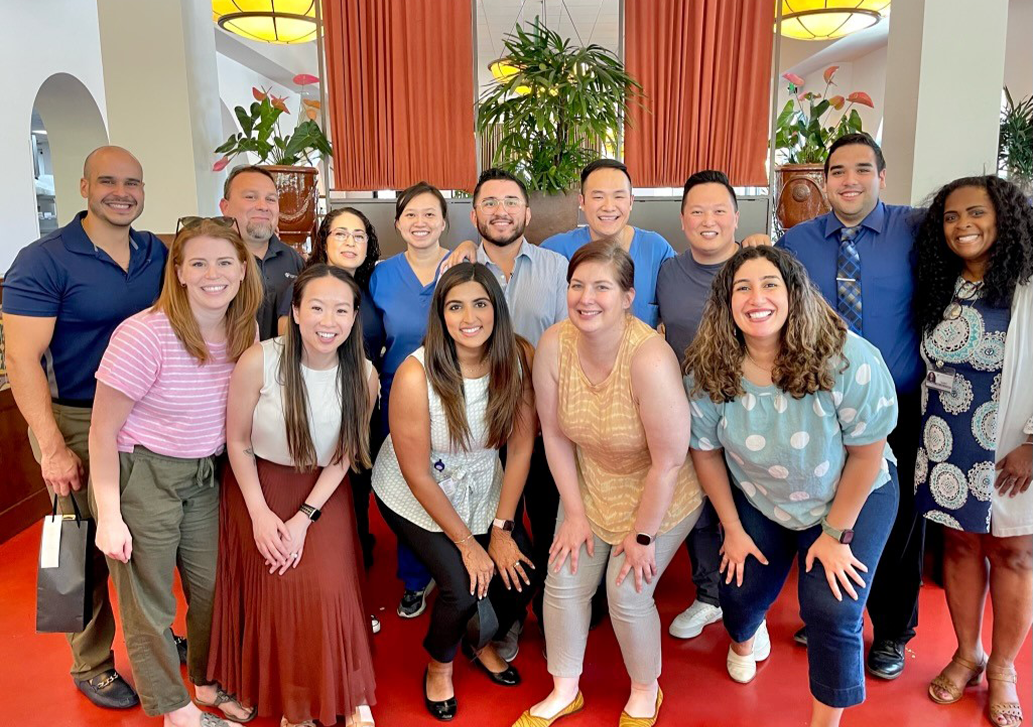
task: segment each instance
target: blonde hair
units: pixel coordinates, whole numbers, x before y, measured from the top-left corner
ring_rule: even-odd
[[[186,244],[195,238],[208,237],[226,240],[234,247],[238,259],[245,268],[245,276],[236,295],[225,313],[228,360],[235,362],[255,341],[257,326],[255,317],[264,297],[264,288],[254,258],[236,230],[206,219],[197,224],[181,230],[171,245],[164,274],[163,288],[154,308],[165,313],[175,334],[189,354],[202,363],[208,363],[210,354],[190,305],[185,287],[179,282],[177,270],[183,263],[183,255]]]

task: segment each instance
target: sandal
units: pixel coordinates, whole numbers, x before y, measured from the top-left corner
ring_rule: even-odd
[[[204,702],[195,696],[194,702],[199,706],[218,709],[224,713],[222,719],[240,724],[247,723],[254,719],[257,714],[257,706],[253,707],[245,718],[238,718],[229,714],[220,706],[231,701],[242,709],[246,709],[244,705],[234,696],[217,687],[217,692],[216,699],[211,703]]]
[[[987,710],[989,721],[996,727],[1019,727],[1023,721],[1023,713],[1019,702],[989,702]],[[996,681],[1017,684],[1017,671],[1012,667],[1005,668],[997,667],[990,667],[986,671],[988,681]]]
[[[308,720],[298,723],[293,723],[289,722],[285,716],[281,717],[280,727],[317,727],[314,721]]]
[[[375,723],[373,719],[372,713],[368,705],[360,705],[346,722],[346,727],[375,727]]]
[[[979,685],[987,663],[985,655],[978,664],[956,655],[951,658],[951,663],[955,663],[974,673],[964,685],[960,686],[945,676],[943,671],[931,681],[928,690],[929,697],[936,703],[945,705],[955,703],[961,699],[965,688]],[[937,694],[936,689],[937,688],[949,694],[951,698],[945,699]]]

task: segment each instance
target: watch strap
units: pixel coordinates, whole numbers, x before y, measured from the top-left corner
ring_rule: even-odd
[[[317,521],[321,515],[321,511],[307,503],[303,503],[299,508],[299,511],[303,513],[313,522]]]
[[[499,518],[495,518],[493,521],[493,526],[505,532],[512,532],[515,527],[515,522],[512,520],[507,520]]]
[[[843,543],[848,543],[852,540],[853,530],[848,528],[840,530],[828,523],[827,519],[823,517],[820,522],[822,530],[825,534],[830,536],[838,542]]]

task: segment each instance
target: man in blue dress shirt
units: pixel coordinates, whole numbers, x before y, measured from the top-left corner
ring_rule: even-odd
[[[892,532],[870,585],[872,590],[867,606],[874,628],[874,640],[866,664],[868,673],[886,679],[896,679],[904,669],[904,647],[916,632],[925,522],[915,512],[913,479],[920,424],[919,388],[923,367],[919,352],[920,339],[912,318],[912,303],[915,287],[915,236],[922,213],[908,206],[886,205],[878,197],[885,184],[885,162],[880,148],[868,134],[847,134],[834,142],[825,161],[825,186],[832,212],[793,227],[775,244],[793,252],[802,262],[830,305],[838,311],[851,329],[878,347],[893,377],[899,404],[898,424],[887,440],[898,460],[900,504]],[[796,639],[803,642],[807,636],[801,631]]]

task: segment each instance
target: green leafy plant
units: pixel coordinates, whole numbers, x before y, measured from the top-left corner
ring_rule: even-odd
[[[855,104],[875,108],[869,94],[857,90],[845,97],[841,95],[828,96],[830,87],[835,86],[834,79],[838,66],[830,66],[823,73],[825,87],[822,93],[801,92],[804,85],[804,79],[793,73],[784,73],[783,78],[788,81],[789,99],[777,118],[775,144],[778,161],[784,164],[803,164],[824,163],[829,145],[842,135],[862,131],[862,121]],[[840,112],[837,120],[832,120],[833,112]]]
[[[553,193],[565,191],[577,186],[582,166],[602,155],[605,148],[616,151],[631,99],[641,95],[641,85],[627,73],[621,61],[609,50],[597,45],[576,47],[536,19],[526,29],[519,26],[504,41],[508,76],[491,84],[480,96],[477,118],[478,130],[482,133],[499,130],[500,137],[492,163],[522,177],[529,189]]]
[[[1033,95],[1015,104],[1009,90],[1005,87],[1005,107],[1001,113],[998,160],[999,171],[1006,173],[1009,179],[1024,189],[1027,194],[1033,192]]]
[[[332,156],[331,144],[314,120],[315,112],[319,107],[318,101],[302,99],[301,110],[307,118],[296,126],[292,133],[284,135],[279,127],[279,118],[285,113],[290,114],[285,103],[285,97],[278,97],[263,89],[252,88],[255,99],[248,110],[238,105],[234,110],[242,132],[232,134],[222,145],[216,148],[215,153],[224,155],[213,164],[213,171],[222,171],[237,154],[252,152],[257,156],[260,164],[298,165],[303,159],[309,166],[314,166],[312,155],[318,154],[326,157]]]

